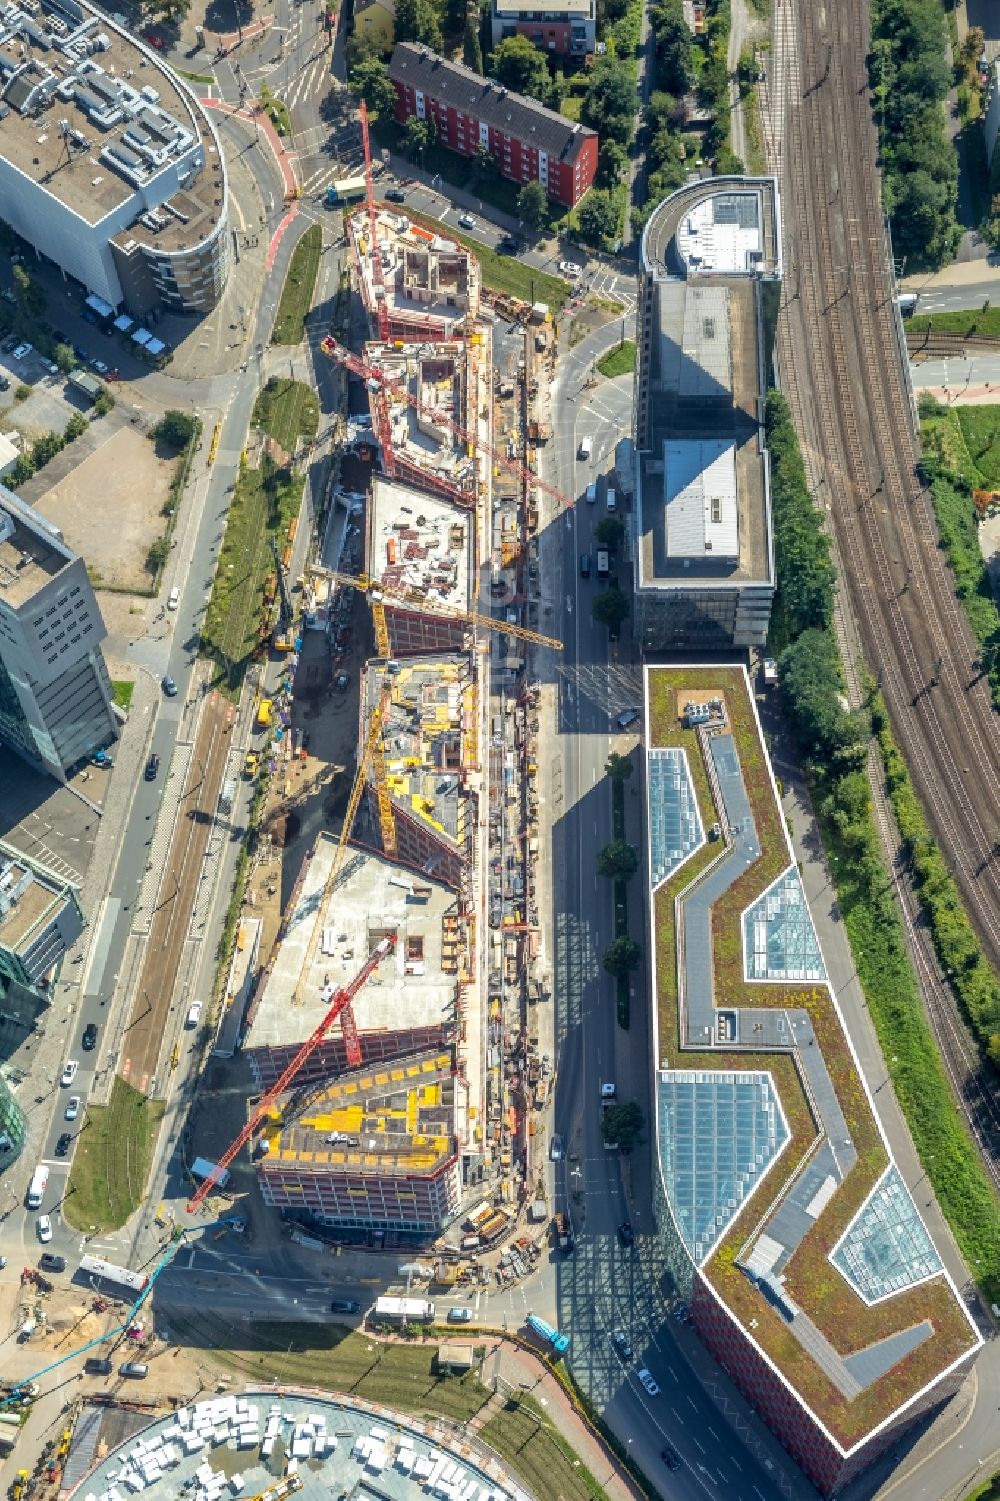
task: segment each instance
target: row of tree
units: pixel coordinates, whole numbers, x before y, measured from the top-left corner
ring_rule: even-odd
[[[947,29],[941,0],[874,0],[872,7],[872,39],[869,66],[881,146],[884,200],[891,221],[895,254],[907,256],[911,268],[938,267],[954,257],[961,234],[956,219],[958,188],[958,162],[956,148],[947,135],[944,103],[953,79],[948,60]]]

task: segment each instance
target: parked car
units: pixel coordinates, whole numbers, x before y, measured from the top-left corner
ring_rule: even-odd
[[[582,273],[582,268],[574,262],[564,260],[558,263],[558,269],[561,274],[569,279],[574,280],[579,278]]]
[[[184,1025],[188,1028],[193,1028],[197,1026],[201,1015],[203,1003],[200,1001],[194,1001],[188,1009]]]
[[[53,1233],[50,1216],[46,1215],[40,1215],[36,1223],[36,1227],[39,1240],[43,1243],[49,1242],[52,1238]]]
[[[96,373],[102,376],[108,376],[110,368],[106,363],[96,358],[91,361],[92,368]]]
[[[112,1362],[108,1359],[93,1357],[88,1357],[85,1361],[84,1370],[87,1375],[99,1375],[106,1376],[112,1374],[113,1368]]]
[[[385,199],[390,202],[401,203],[405,202],[405,192],[400,188],[388,188],[385,193]]]
[[[80,1096],[71,1096],[68,1102],[64,1114],[64,1119],[68,1121],[73,1121],[78,1117],[80,1108],[81,1100]]]
[[[620,1244],[625,1248],[631,1247],[634,1243],[634,1234],[630,1222],[626,1220],[619,1225],[617,1234]]]
[[[32,352],[33,346],[30,342],[22,342],[15,347],[12,353],[13,359],[20,361]]]
[[[161,687],[164,694],[168,697],[173,697],[177,695],[178,691],[177,685],[170,675],[164,675],[161,681]]]
[[[10,380],[5,376],[0,374],[0,391],[7,391],[10,387]]]
[[[82,1037],[82,1046],[84,1050],[92,1050],[96,1047],[98,1036],[98,1027],[96,1023],[90,1022],[85,1028]]]
[[[448,1310],[447,1320],[451,1323],[469,1323],[472,1319],[472,1313],[470,1309],[465,1307],[454,1307]]]
[[[160,756],[156,753],[151,753],[146,764],[144,775],[146,781],[152,781],[156,779],[160,764]]]
[[[54,1272],[61,1272],[65,1271],[67,1263],[65,1257],[58,1254],[45,1252],[39,1258],[38,1265],[40,1270]]]
[[[72,1141],[72,1133],[64,1132],[58,1138],[55,1148],[55,1156],[63,1157],[67,1155]]]
[[[638,1372],[638,1378],[649,1395],[654,1397],[659,1394],[660,1390],[658,1385],[647,1368],[641,1368]]]
[[[557,1161],[562,1160],[564,1153],[562,1137],[556,1134],[552,1136],[549,1155],[552,1161]]]
[[[66,1086],[70,1085],[75,1077],[79,1067],[79,1061],[70,1059],[65,1065],[61,1077],[61,1085]]]
[[[119,1368],[119,1373],[122,1377],[134,1379],[145,1379],[148,1374],[148,1364],[141,1362],[125,1362]]]
[[[167,602],[167,608],[170,610],[176,610],[179,605],[179,588],[175,587],[170,592]]]
[[[607,1081],[601,1083],[601,1099],[614,1099],[616,1095],[616,1086],[613,1082]]]

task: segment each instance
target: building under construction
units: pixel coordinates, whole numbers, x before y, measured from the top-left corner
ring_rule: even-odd
[[[367,572],[383,586],[385,614],[393,658],[423,652],[459,651],[465,643],[469,628],[465,621],[448,621],[446,611],[464,615],[469,609],[474,547],[474,517],[469,512],[443,499],[399,482],[375,477],[369,501],[365,555]]]
[[[382,271],[382,287],[376,287],[372,253],[371,217],[363,206],[349,218],[346,229],[354,263],[357,285],[374,330],[378,328],[378,304],[384,294],[389,338],[407,341],[439,340],[451,337],[461,320],[474,319],[479,312],[481,289],[479,262],[458,242],[412,222],[407,215],[378,205],[375,210],[377,249]]]

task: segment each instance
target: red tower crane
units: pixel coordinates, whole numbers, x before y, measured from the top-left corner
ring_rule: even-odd
[[[187,1205],[187,1213],[193,1213],[223,1175],[226,1169],[249,1139],[280,1096],[290,1085],[303,1065],[318,1047],[334,1022],[347,1008],[381,962],[396,947],[397,933],[393,931],[382,938],[359,971],[346,986],[333,992],[332,1004],[308,1040],[303,1044],[277,1080],[264,1094],[247,1123],[216,1163],[210,1176],[201,1183]],[[324,986],[323,997],[327,998],[331,992]],[[355,1027],[353,1040],[357,1040]]]
[[[389,339],[389,315],[383,268],[378,242],[368,117],[366,104],[363,99],[360,104],[360,116],[365,172],[367,205],[369,220],[373,285],[379,336],[382,341]]]
[[[478,448],[488,455],[495,463],[540,489],[563,506],[574,507],[575,501],[555,487],[547,483],[525,466],[501,453],[450,418],[431,408],[426,407],[401,384],[391,380],[379,369],[352,353],[328,335],[321,340],[320,348],[330,359],[335,359],[364,381],[376,398],[376,411],[381,442],[381,428],[383,421],[388,430],[389,421],[385,392],[404,400],[418,412],[432,419],[436,424],[444,426],[471,450]],[[460,501],[467,505],[472,503],[469,496]]]

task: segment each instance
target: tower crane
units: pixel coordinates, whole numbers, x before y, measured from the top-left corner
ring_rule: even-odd
[[[391,380],[379,369],[352,353],[328,335],[320,341],[321,352],[340,363],[364,381],[375,398],[377,429],[384,454],[383,430],[388,431],[391,446],[387,401],[388,395],[405,401],[419,413],[431,419],[438,425],[444,426],[470,450],[479,448],[497,464],[543,491],[563,506],[572,507],[576,502],[557,488],[542,480],[539,476],[516,460],[502,454],[456,422],[435,409],[426,407],[400,383]],[[466,505],[471,503],[471,497],[460,497]]]
[[[383,266],[377,238],[377,222],[375,205],[368,116],[366,103],[363,99],[360,104],[360,116],[365,172],[367,206],[370,232],[373,286],[379,335],[384,342],[389,336],[389,317]]]
[[[369,955],[365,963],[346,986],[338,989],[324,985],[323,998],[332,1001],[325,1015],[306,1042],[301,1046],[275,1083],[264,1094],[247,1122],[214,1166],[211,1175],[202,1181],[186,1207],[189,1214],[195,1211],[271,1109],[276,1101],[294,1080],[303,1065],[318,1047],[338,1016],[343,1016],[352,1001],[385,957],[395,949],[397,933],[392,930],[383,937]],[[318,913],[315,931],[322,927],[321,917]]]
[[[563,650],[563,642],[524,627],[474,611],[468,611],[434,601],[415,591],[401,592],[391,590],[378,580],[366,574],[348,575],[325,569],[326,576],[334,583],[355,589],[367,596],[372,610],[377,652],[385,660],[392,654],[385,611],[386,605],[407,608],[434,618],[509,635],[559,651]]]

